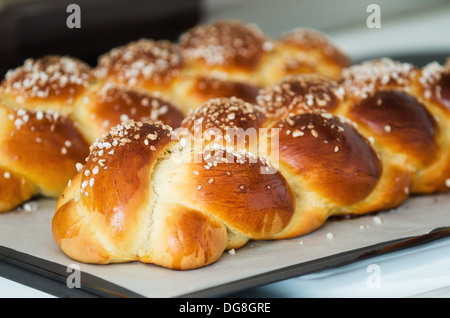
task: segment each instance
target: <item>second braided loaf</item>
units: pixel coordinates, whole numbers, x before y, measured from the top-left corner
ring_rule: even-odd
[[[211,99],[189,114],[178,129],[157,123],[128,122],[117,127],[93,144],[86,164],[60,196],[52,227],[55,240],[66,254],[79,261],[104,264],[137,260],[174,269],[195,269],[218,261],[224,250],[242,247],[250,240],[285,239],[307,234],[321,226],[329,217],[337,215],[360,215],[396,207],[406,200],[411,193],[429,193],[445,191],[449,188],[448,107],[447,68],[433,64],[422,69],[385,59],[357,65],[345,72],[340,79],[333,80],[316,75],[305,75],[286,78],[260,92],[257,105],[234,97]],[[266,135],[258,134],[253,139],[249,132],[265,129]],[[264,158],[258,155],[261,144],[267,151]],[[243,142],[236,145],[234,139],[240,137],[244,132]],[[363,77],[366,83],[360,87]]]

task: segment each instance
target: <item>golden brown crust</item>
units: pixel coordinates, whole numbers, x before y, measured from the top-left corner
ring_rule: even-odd
[[[0,112],[2,116],[2,131],[0,131],[0,161],[3,166],[23,176],[35,184],[41,194],[57,197],[70,177],[76,172],[75,164],[84,160],[88,153],[89,146],[80,134],[70,119],[55,113],[38,111],[34,112],[21,109],[13,111],[0,106]]]
[[[440,105],[447,111],[450,111],[450,59],[448,59],[445,66],[443,66],[436,62],[433,62],[427,65],[420,70],[420,74],[418,79],[421,89],[424,98]]]
[[[284,178],[279,173],[261,174],[261,170],[267,167],[267,162],[252,156],[228,151],[224,148],[218,148],[212,153],[207,153],[205,149],[201,154],[187,153],[194,160],[189,163],[175,163],[167,156],[177,145],[169,127],[158,123],[137,123],[130,121],[118,126],[91,146],[91,152],[85,165],[66,188],[58,200],[56,213],[53,222],[53,232],[56,241],[67,255],[81,261],[98,263],[119,262],[138,260],[176,269],[189,269],[207,265],[217,260],[228,245],[228,231],[254,239],[269,238],[281,231],[290,220],[295,208],[294,196]],[[131,159],[129,153],[137,154]]]
[[[149,94],[144,91],[132,89],[122,85],[108,83],[101,87],[94,90],[85,96],[77,107],[76,118],[80,125],[85,127],[84,131],[87,139],[93,142],[97,138],[109,132],[111,128],[129,120],[144,122],[149,121],[160,121],[174,128],[178,128],[185,117],[180,108],[162,96]]]
[[[52,220],[52,233],[56,242],[69,257],[82,262],[91,262],[101,264],[109,263],[110,258],[108,252],[100,240],[95,236],[94,232],[90,227],[83,224],[82,219],[78,213],[77,209],[76,201],[72,199],[59,206]],[[72,181],[73,185],[78,183],[75,181],[80,179],[75,177]]]
[[[267,117],[264,112],[259,106],[246,102],[241,99],[232,97],[233,98],[220,98],[212,99],[198,107],[195,111],[191,111],[182,122],[181,127],[185,129],[189,132],[188,136],[192,146],[196,149],[201,148],[209,144],[216,143],[226,147],[230,147],[236,150],[246,150],[257,154],[258,141],[260,137],[260,129],[267,123]]]
[[[284,228],[294,213],[295,205],[294,195],[286,181],[280,173],[262,173],[272,169],[269,163],[248,153],[232,153],[221,150],[203,152],[202,160],[192,165],[193,180],[196,186],[196,190],[192,195],[192,201],[202,210],[208,209],[213,215],[222,220],[228,227],[241,234],[252,239],[266,239],[276,234]]]
[[[379,158],[367,141],[351,126],[333,117],[325,116],[321,114],[304,114],[291,117],[278,123],[274,127],[279,128],[280,161],[290,166],[293,171],[304,179],[310,189],[338,205],[349,205],[354,204],[364,199],[373,191],[379,180],[382,168]]]
[[[372,132],[373,136],[386,147],[397,153],[407,153],[410,157],[410,161],[416,163],[416,165],[425,166],[429,165],[436,157],[439,147],[436,143],[438,134],[436,122],[424,106],[417,101],[414,97],[403,92],[390,90],[391,91],[377,91],[372,95],[351,106],[347,115],[359,125],[363,125]]]
[[[42,196],[57,197],[71,176],[76,173],[75,164],[84,160],[89,152],[89,145],[79,131],[77,125],[73,120],[72,115],[76,104],[89,88],[94,81],[90,67],[85,63],[75,58],[68,56],[47,55],[37,59],[27,59],[24,64],[8,72],[2,82],[0,89],[0,113],[2,117],[1,121],[0,142],[0,165],[4,167],[14,176],[4,185],[5,200],[2,205],[11,208],[21,204],[33,196]]]
[[[20,176],[26,176],[29,183],[33,184],[36,190],[33,194],[55,197],[59,194],[69,179],[76,173],[75,164],[84,160],[89,152],[89,144],[116,125],[129,118],[142,121],[149,120],[161,120],[176,128],[185,116],[178,107],[164,98],[112,84],[102,85],[104,78],[99,82],[87,64],[75,58],[67,56],[48,55],[38,59],[27,59],[22,66],[8,72],[1,84],[0,90],[1,110],[4,115],[0,146],[0,164],[6,167]],[[150,44],[144,41],[134,44],[137,48],[134,57],[131,51],[124,52],[118,48],[119,53],[115,54],[111,52],[102,59],[105,69],[109,61],[112,70],[132,56],[134,59],[128,69],[121,69],[128,75],[133,75],[145,56],[162,67],[152,69],[158,76],[152,73],[152,80],[174,76],[175,58],[167,53],[173,47],[165,42],[154,42]],[[24,196],[17,192],[17,199],[10,198],[11,205],[24,201]],[[166,70],[162,68],[165,57],[168,65]],[[144,69],[142,74],[148,75],[148,70]]]
[[[273,48],[262,66],[258,75],[264,86],[270,85],[286,76],[302,74],[320,74],[333,79],[338,79],[344,69],[350,66],[350,58],[340,50],[323,34],[315,30],[303,29],[294,29],[273,42]]]
[[[418,71],[417,67],[411,64],[397,61],[387,58],[369,60],[344,69],[338,83],[343,87],[348,98],[354,100],[359,100],[367,97],[380,90],[396,90],[407,91],[412,83]]]
[[[149,185],[152,168],[164,149],[170,146],[171,138],[171,128],[161,123],[145,124],[129,121],[113,128],[110,133],[104,136],[91,145],[91,152],[84,166],[80,168],[78,173],[63,191],[59,198],[53,224],[53,231],[55,238],[65,252],[81,261],[106,263],[128,261],[138,258],[138,251],[132,249],[141,241],[141,234],[137,230],[147,222],[151,215],[146,215],[146,210],[151,190]],[[139,155],[128,160],[130,152]],[[75,232],[71,229],[76,228],[80,229]]]
[[[186,270],[206,266],[218,260],[224,251],[227,245],[227,232],[225,227],[219,220],[209,217],[202,213],[185,207],[181,205],[173,204],[170,208],[165,210],[163,216],[154,228],[154,232],[152,235],[155,239],[150,253],[142,258],[142,262],[153,263],[169,268],[179,270]]]
[[[90,67],[85,63],[73,57],[65,56],[48,55],[38,59],[27,59],[22,66],[8,72],[1,84],[0,95],[4,103],[13,104],[17,104],[24,108],[32,109],[33,105],[52,105],[54,111],[65,111],[66,107],[70,110],[75,100],[82,95],[87,87],[93,79]]]
[[[109,225],[121,228],[121,224],[113,223],[118,220],[125,221],[121,218],[114,217],[118,214],[125,216],[126,212],[132,213],[133,207],[126,207],[134,199],[140,200],[148,196],[149,177],[152,165],[154,165],[160,154],[168,145],[172,139],[171,127],[161,123],[153,124],[128,121],[113,128],[110,133],[106,135],[91,145],[91,152],[82,171],[81,183],[82,203],[91,206],[94,210],[104,214]],[[105,191],[104,185],[112,186],[111,191]],[[132,160],[127,160],[130,153],[134,154]]]
[[[95,69],[95,75],[100,79],[111,81],[131,86],[157,90],[170,84],[179,73],[185,61],[177,44],[164,40],[157,41],[149,39],[141,39],[113,49],[99,57],[97,66]]]
[[[357,66],[344,72],[345,77],[338,83],[319,75],[306,75],[290,76],[261,91],[257,99],[259,104],[264,108],[269,118],[280,119],[304,113],[318,113],[330,119],[335,115],[348,117],[353,120],[352,124],[366,138],[370,140],[381,160],[383,169],[376,187],[369,196],[362,196],[355,202],[339,209],[338,214],[362,214],[371,211],[387,209],[400,204],[408,197],[411,191],[424,191],[426,183],[434,184],[435,180],[424,168],[435,162],[437,157],[442,156],[441,150],[445,143],[438,142],[439,132],[434,120],[423,106],[413,97],[405,92],[411,91],[415,73],[408,73],[407,70],[416,70],[412,66],[388,60],[366,62],[363,66]],[[399,132],[389,135],[387,130],[392,133],[392,127],[382,121],[380,116],[385,116],[385,120],[405,121],[398,125],[409,131],[403,135]],[[380,134],[398,138],[395,144],[387,144],[387,140],[377,136],[374,130],[378,126]],[[404,142],[405,141],[406,149],[413,148],[417,155],[410,150],[408,157],[395,157],[399,153],[405,153],[405,149],[400,149]],[[413,129],[424,130],[423,136],[413,139],[417,134]],[[430,151],[424,153],[420,152],[421,146],[413,147],[416,142]],[[317,209],[312,213],[327,218],[326,214]],[[299,137],[304,136],[304,131],[298,130],[294,133]],[[383,108],[381,94],[386,98],[384,104],[390,111]],[[382,91],[386,87],[390,87],[396,91]],[[287,128],[286,133],[293,134],[294,130]],[[303,222],[313,224],[304,216]],[[299,173],[289,170],[284,173],[291,174]],[[398,115],[403,112],[409,112],[406,116]],[[313,158],[318,151],[311,151]],[[367,107],[359,107],[367,101]],[[285,151],[293,151],[288,146]],[[441,171],[446,171],[440,163]],[[371,123],[368,127],[363,121]],[[354,115],[356,109],[358,109],[358,115]],[[433,181],[425,181],[428,177]],[[407,146],[407,140],[412,140]],[[391,112],[398,112],[397,116]],[[372,114],[370,107],[374,108]],[[363,70],[359,73],[356,69]],[[420,190],[417,184],[421,185]],[[349,92],[343,88],[348,88]]]
[[[66,189],[70,199],[60,197],[56,214],[90,213],[89,220],[83,223],[80,237],[70,239],[65,252],[69,255],[77,255],[71,249],[89,249],[95,253],[86,252],[88,262],[121,262],[138,260],[176,269],[190,269],[208,265],[218,260],[225,249],[242,246],[249,240],[288,238],[306,234],[318,228],[332,215],[359,215],[398,206],[406,200],[411,192],[437,182],[428,166],[434,165],[433,169],[443,171],[444,164],[435,162],[447,140],[427,108],[413,95],[417,69],[383,60],[366,66],[366,72],[357,76],[349,70],[340,82],[349,92],[341,90],[337,82],[317,76],[300,76],[286,79],[284,88],[273,86],[260,94],[267,93],[265,108],[235,97],[212,99],[188,115],[180,126],[195,134],[195,123],[200,122],[201,133],[211,129],[250,129],[271,128],[270,140],[279,140],[279,169],[274,171],[268,159],[255,156],[248,152],[231,151],[222,144],[210,143],[199,152],[185,147],[169,133],[159,142],[159,133],[146,135],[157,144],[141,141],[141,132],[156,128],[152,123],[133,125],[133,134],[120,136],[124,152],[114,151],[108,159],[96,156],[105,154],[104,143],[112,144],[110,134],[100,141],[102,147],[93,146],[86,166],[75,180],[80,180]],[[60,237],[73,222],[57,216],[55,220],[55,237],[64,251]],[[129,152],[139,153],[126,167],[127,173],[120,173]],[[181,161],[172,161],[172,155],[182,152]],[[91,176],[93,170],[97,176],[102,170],[104,179]],[[410,139],[418,130],[421,138]],[[93,157],[103,168],[93,166]],[[146,146],[154,147],[149,156]],[[414,151],[400,149],[399,144]],[[386,120],[390,121],[390,129],[386,127]],[[417,149],[427,149],[426,155]],[[77,195],[82,198],[73,204]],[[105,191],[105,186],[116,184]],[[94,234],[90,226],[98,229]]]
[[[257,104],[262,107],[268,115],[275,120],[304,113],[317,112],[322,112],[333,113],[340,104],[343,98],[343,93],[336,82],[318,74],[304,74],[295,76],[288,76],[267,87],[260,91],[257,97]]]
[[[193,83],[191,87],[186,93],[186,98],[195,100],[196,101],[191,103],[196,106],[193,109],[213,98],[225,97],[226,98],[234,97],[242,99],[247,102],[251,103],[255,103],[260,87],[256,85],[244,82],[239,82],[212,76],[199,76],[193,80]]]
[[[180,40],[180,44],[187,59],[200,62],[206,66],[212,66],[229,67],[244,70],[251,70],[256,68],[259,64],[263,55],[267,50],[264,45],[268,40],[264,34],[254,25],[244,24],[238,21],[230,20],[220,20],[212,23],[199,25],[191,29],[181,36]]]
[[[246,153],[233,151],[218,145],[206,147],[199,153],[188,151],[184,160],[176,160],[170,159],[160,161],[152,177],[154,188],[154,192],[158,199],[154,211],[162,211],[156,215],[157,220],[167,211],[168,207],[178,207],[183,206],[202,213],[220,222],[226,229],[226,249],[241,247],[251,238],[258,239],[270,238],[281,230],[290,220],[295,208],[295,200],[293,194],[282,175],[272,170],[267,161]],[[225,249],[221,244],[219,255]],[[215,254],[219,252],[213,248],[211,252]],[[160,230],[155,224],[155,232]],[[270,173],[261,173],[267,169]],[[218,241],[223,243],[223,237]]]
[[[280,39],[282,43],[297,47],[305,51],[311,51],[315,50],[320,51],[323,57],[333,63],[343,68],[349,67],[351,64],[351,59],[327,38],[326,35],[316,30],[301,28],[297,28],[283,35]]]
[[[189,74],[196,76],[200,74],[208,76],[212,72],[228,76],[230,79],[242,81],[263,86],[269,85],[287,75],[291,75],[307,73],[318,73],[334,79],[338,78],[344,68],[350,66],[350,58],[340,50],[323,34],[315,30],[301,29],[295,29],[277,39],[271,39],[253,24],[246,24],[236,20],[220,20],[210,23],[206,23],[195,27],[189,30],[180,37],[179,43],[187,62],[186,69]]]
[[[225,131],[230,128],[241,128],[244,130],[251,128],[257,129],[261,127],[266,120],[266,115],[260,107],[251,103],[246,102],[242,99],[231,97],[233,98],[219,98],[211,99],[189,113],[183,121],[181,126],[188,129],[193,133],[195,133],[194,129],[196,124],[203,130],[199,131],[202,133],[209,129],[215,128],[220,129]]]
[[[346,96],[342,114],[358,123],[360,131],[374,142],[379,152],[391,158],[389,162],[402,163],[405,169],[410,171],[413,175],[412,180],[413,184],[408,191],[415,193],[428,193],[437,191],[444,188],[445,181],[448,177],[448,144],[447,115],[441,111],[445,108],[431,101],[421,86],[425,78],[431,78],[430,73],[431,68],[419,69],[411,64],[385,58],[378,60],[374,60],[355,65],[344,71],[340,82],[345,90]]]
[[[30,59],[7,75],[0,85],[0,187],[0,211],[11,209],[36,195],[59,196],[52,227],[55,240],[67,255],[82,262],[107,264],[137,260],[179,270],[193,269],[215,263],[226,249],[242,247],[247,241],[287,238],[309,233],[320,226],[332,215],[360,214],[396,207],[412,194],[449,190],[450,180],[450,62],[443,66],[434,63],[420,69],[410,64],[385,59],[373,60],[350,67],[350,59],[322,34],[311,30],[295,30],[273,41],[256,27],[235,21],[219,21],[196,27],[183,34],[178,43],[142,39],[111,50],[100,57],[94,73],[86,63],[67,56],[46,56],[38,60]],[[227,137],[225,130],[256,130],[270,127],[269,141],[279,140],[278,171],[269,163],[276,157],[260,158],[251,153],[247,143],[242,152],[223,148],[223,144],[210,143],[199,152],[184,145],[171,131],[179,126],[193,133],[195,121],[201,121],[201,133],[217,127]],[[175,162],[173,156],[180,153],[185,161]],[[199,106],[184,121],[184,113]],[[89,151],[86,139],[94,142]],[[74,169],[84,163],[78,174]],[[256,139],[256,145],[267,141]]]
[[[450,149],[450,114],[449,110],[450,90],[450,60],[448,59],[445,65],[441,65],[436,62],[430,63],[418,71],[414,83],[412,93],[428,110],[435,120],[437,133],[436,143],[439,147],[439,151],[436,155],[436,160],[425,169],[423,169],[417,174],[415,183],[412,191],[416,193],[424,193],[443,192],[448,191],[450,183],[450,152],[447,150]]]
[[[19,176],[5,169],[0,168],[0,189],[3,189],[0,193],[0,213],[12,210],[26,201],[30,199],[37,194],[37,190],[34,185],[25,178],[26,177]]]

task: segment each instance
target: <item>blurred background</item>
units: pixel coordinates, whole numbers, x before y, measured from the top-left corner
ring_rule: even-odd
[[[317,29],[328,34],[332,41],[357,60],[386,55],[397,56],[416,55],[429,54],[441,58],[450,52],[450,1],[444,0],[341,0],[334,1],[326,0],[283,0],[279,1],[267,0],[206,0],[204,19],[209,20],[220,18],[236,18],[244,21],[256,23],[264,31],[271,36],[276,37],[292,28],[301,27]],[[367,20],[372,13],[366,10],[370,4],[377,4],[380,9],[381,28],[370,29],[367,25]]]
[[[450,29],[450,1],[438,0],[377,0],[341,0],[337,1],[323,0],[310,1],[304,0],[118,0],[0,0],[0,75],[3,76],[7,69],[20,65],[26,57],[39,57],[45,54],[70,54],[85,60],[91,64],[95,64],[97,56],[115,46],[143,37],[174,40],[186,29],[198,23],[231,18],[257,24],[262,30],[272,37],[276,37],[292,28],[301,27],[313,28],[327,33],[333,41],[356,60],[383,55],[399,56],[428,54],[440,59],[450,51],[450,39],[447,34]],[[78,4],[81,10],[81,28],[67,28],[66,21],[70,14],[66,12],[68,5],[73,3]],[[367,27],[366,21],[370,14],[366,9],[371,2],[380,6],[381,28],[371,29]]]

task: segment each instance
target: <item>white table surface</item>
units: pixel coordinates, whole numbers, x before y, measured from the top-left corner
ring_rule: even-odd
[[[54,296],[36,289],[26,286],[5,278],[0,276],[0,298],[54,298]]]
[[[446,238],[420,246],[406,249],[401,251],[386,254],[332,269],[325,270],[252,289],[239,294],[240,297],[303,298],[377,298],[436,297],[450,297],[450,238]],[[374,272],[375,267],[380,278],[377,284],[372,280]]]

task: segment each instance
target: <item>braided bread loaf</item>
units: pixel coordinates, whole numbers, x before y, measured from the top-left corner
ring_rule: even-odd
[[[285,239],[307,234],[321,226],[329,217],[337,215],[360,215],[399,206],[412,193],[427,193],[445,191],[449,186],[448,109],[448,68],[433,64],[421,69],[402,63],[384,59],[362,63],[345,70],[341,78],[334,80],[315,74],[290,76],[262,90],[257,97],[258,105],[234,97],[212,99],[190,112],[176,131],[160,123],[143,123],[131,121],[118,126],[93,144],[86,164],[60,196],[52,226],[54,238],[64,252],[76,260],[92,263],[106,263],[139,261],[182,270],[201,267],[217,261],[226,249],[240,248],[250,240]],[[260,133],[253,139],[248,131],[266,129],[267,137]],[[237,145],[234,141],[240,128],[245,142]],[[264,158],[256,155],[262,145],[267,151]],[[185,138],[187,134],[201,136],[199,140]]]
[[[137,121],[160,121],[176,129],[189,111],[211,98],[236,96],[250,102],[255,102],[260,88],[291,72],[318,72],[336,77],[344,67],[349,65],[349,60],[322,35],[313,30],[295,30],[278,40],[269,39],[257,27],[234,21],[218,21],[210,24],[200,25],[189,30],[181,37],[179,43],[141,39],[113,49],[99,57],[97,65],[93,68],[76,58],[67,56],[45,56],[39,59],[29,59],[21,66],[7,73],[0,87],[0,111],[4,114],[0,134],[0,180],[3,189],[0,194],[0,212],[7,211],[36,195],[57,196],[70,178],[76,173],[75,164],[83,162],[89,152],[89,145],[116,125],[129,119]]]
[[[157,92],[167,97],[184,110],[185,114],[210,99],[217,97],[237,97],[249,102],[255,102],[259,89],[287,75],[302,72],[323,74],[336,79],[341,73],[342,69],[350,65],[350,59],[336,47],[322,34],[314,30],[296,29],[277,39],[271,39],[255,26],[232,20],[220,21],[199,25],[182,34],[178,42],[158,41],[147,39],[141,39],[113,49],[100,57],[95,71],[96,77],[102,80],[140,88],[151,93]]]
[[[7,211],[36,195],[59,196],[52,227],[55,240],[67,255],[82,262],[109,263],[139,260],[175,269],[193,269],[216,262],[225,249],[239,248],[250,240],[283,239],[306,234],[318,228],[331,216],[369,213],[398,206],[410,195],[446,191],[450,185],[449,149],[450,61],[444,66],[433,63],[420,69],[409,64],[382,59],[351,66],[349,59],[317,31],[297,29],[277,39],[270,39],[254,26],[232,21],[218,21],[192,28],[182,35],[178,43],[143,39],[115,48],[101,56],[93,68],[73,57],[53,56],[26,60],[23,66],[8,72],[0,87],[0,112],[4,114],[0,131],[0,211]],[[200,138],[186,139],[183,134],[200,135]],[[232,141],[236,138],[242,142],[236,146]]]
[[[0,111],[1,115],[0,144],[0,182],[2,190],[0,194],[0,212],[8,211],[35,196],[42,195],[56,198],[70,179],[76,172],[76,164],[84,161],[89,152],[89,146],[96,138],[109,131],[111,127],[129,118],[137,120],[162,120],[175,127],[180,124],[184,116],[180,109],[161,98],[129,88],[111,84],[100,85],[92,74],[91,68],[83,62],[69,56],[46,56],[36,60],[30,58],[21,66],[8,72],[0,86]]]
[[[367,140],[369,140],[383,162],[385,172],[391,165],[397,171],[388,173],[396,182],[400,190],[404,190],[405,194],[414,193],[432,193],[447,190],[450,175],[449,146],[449,115],[445,93],[449,86],[444,82],[445,76],[444,68],[434,63],[420,69],[410,64],[393,61],[389,59],[367,61],[345,69],[339,81],[331,81],[318,75],[290,77],[284,79],[262,91],[257,100],[271,117],[280,118],[310,112],[328,113],[348,119]]]
[[[27,60],[23,66],[8,73],[1,85],[0,94],[1,129],[0,134],[0,169],[2,173],[0,180],[1,187],[0,200],[0,211],[8,211],[35,195],[40,194],[56,197],[72,175],[76,173],[75,164],[83,160],[88,153],[88,144],[68,116],[71,112],[73,102],[79,98],[91,79],[88,66],[81,62],[68,58],[46,57],[39,61]]]

